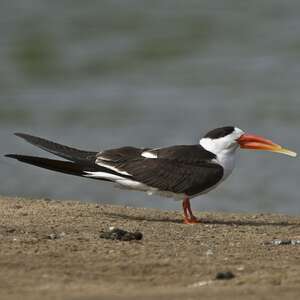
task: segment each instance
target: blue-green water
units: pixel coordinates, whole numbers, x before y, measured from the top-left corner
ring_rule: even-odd
[[[27,132],[85,149],[98,150],[125,145],[154,146],[196,143],[207,130],[223,125],[236,125],[248,132],[264,135],[294,150],[300,150],[300,32],[300,1],[187,1],[66,1],[11,0],[0,6],[0,153],[45,154],[11,135],[16,131]],[[232,176],[216,190],[193,201],[193,206],[199,210],[262,211],[284,212],[296,214],[300,212],[298,189],[300,174],[300,160],[274,154],[241,151],[237,167]],[[167,199],[115,189],[112,185],[54,173],[0,158],[0,195],[59,198],[164,208],[180,208],[180,204]]]

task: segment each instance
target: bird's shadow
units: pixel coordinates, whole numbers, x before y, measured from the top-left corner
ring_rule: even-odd
[[[199,218],[199,224],[221,225],[234,226],[300,226],[300,222],[277,221],[277,222],[258,220],[223,220],[217,219]],[[106,212],[105,215],[112,217],[136,221],[159,222],[174,223],[179,224],[183,224],[183,219],[168,218],[164,217],[158,218],[154,217],[136,216],[119,213],[110,213]]]

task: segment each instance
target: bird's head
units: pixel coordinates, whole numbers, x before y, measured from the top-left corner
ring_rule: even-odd
[[[209,151],[217,155],[217,154],[229,152],[233,152],[240,148],[245,149],[262,150],[280,153],[295,157],[298,155],[290,150],[286,149],[270,140],[260,136],[249,134],[247,134],[239,128],[231,126],[228,126],[215,129],[208,132],[200,141],[200,145]]]

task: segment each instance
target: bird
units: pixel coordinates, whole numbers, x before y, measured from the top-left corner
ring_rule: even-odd
[[[235,126],[226,126],[214,129],[205,134],[197,144],[183,145],[155,148],[142,148],[127,146],[99,151],[86,151],[67,146],[39,137],[23,133],[15,133],[15,135],[34,145],[63,159],[58,160],[41,157],[16,154],[5,154],[6,157],[12,158],[24,163],[54,171],[87,178],[111,182],[118,187],[133,190],[143,191],[149,194],[156,194],[182,201],[183,213],[183,224],[195,224],[200,222],[193,214],[190,203],[190,199],[207,193],[219,186],[232,172],[235,166],[237,149],[246,149],[270,151],[296,157],[297,153],[283,147],[264,137],[247,133]]]

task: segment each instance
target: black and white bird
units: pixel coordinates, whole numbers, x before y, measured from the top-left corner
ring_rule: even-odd
[[[295,157],[297,154],[276,144],[269,140],[259,136],[246,134],[241,129],[231,126],[214,129],[209,132],[195,145],[179,145],[161,148],[138,148],[129,146],[101,151],[83,151],[56,143],[45,139],[22,133],[16,133],[17,136],[40,148],[65,159],[66,160],[57,160],[40,157],[12,154],[5,155],[28,164],[55,171],[78,176],[112,182],[118,187],[146,192],[150,194],[157,194],[183,200],[184,224],[197,223],[198,221],[191,211],[190,199],[199,195],[204,194],[215,188],[231,174],[235,166],[236,156],[238,148],[264,150],[281,153]]]

